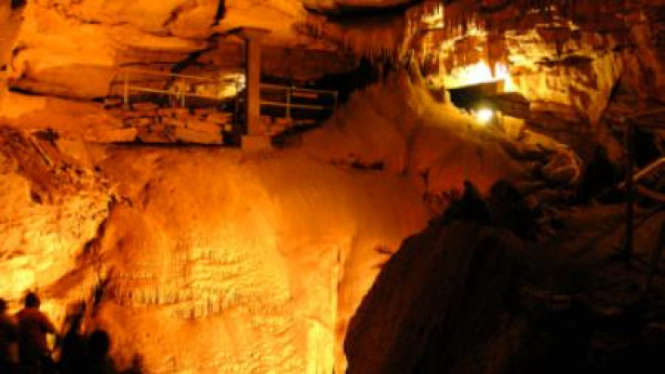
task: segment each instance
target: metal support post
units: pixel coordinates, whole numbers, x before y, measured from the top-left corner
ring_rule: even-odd
[[[635,192],[633,174],[634,174],[635,152],[635,127],[631,122],[627,122],[627,126],[625,138],[627,154],[626,155],[626,222],[624,243],[621,256],[628,260],[632,257],[633,251],[634,221],[634,208]]]

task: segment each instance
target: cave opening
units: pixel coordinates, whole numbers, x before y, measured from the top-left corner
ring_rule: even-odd
[[[499,116],[497,104],[494,99],[502,90],[503,81],[497,81],[495,82],[483,83],[467,86],[448,89],[450,97],[451,103],[460,109],[473,115],[478,119],[480,123],[487,124],[493,121]]]

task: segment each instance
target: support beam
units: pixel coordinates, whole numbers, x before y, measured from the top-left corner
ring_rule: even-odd
[[[265,125],[261,122],[260,111],[261,57],[261,39],[269,34],[269,30],[247,27],[238,30],[238,35],[245,40],[246,93],[245,104],[246,133],[242,140],[242,148],[247,150],[247,146],[253,148],[270,148],[270,141]]]

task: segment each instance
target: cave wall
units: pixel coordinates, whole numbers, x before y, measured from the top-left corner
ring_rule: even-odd
[[[0,268],[3,278],[0,288],[1,297],[17,301],[27,289],[47,290],[82,264],[82,258],[89,249],[89,244],[94,240],[107,217],[112,199],[112,189],[105,179],[91,169],[83,167],[76,161],[60,152],[50,141],[34,137],[27,137],[20,132],[3,126],[0,130],[0,184],[2,188],[0,210],[0,224],[4,238],[0,246]],[[81,297],[93,284],[80,281],[78,287],[59,291],[60,296],[73,299]],[[46,305],[54,305],[49,300]]]
[[[269,30],[270,34],[264,43],[271,47],[266,50],[263,74],[304,80],[316,79],[326,74],[353,69],[357,62],[330,43],[320,42],[299,31],[297,25],[305,23],[306,13],[302,3],[296,0],[275,2],[228,1],[224,2],[213,0],[195,2],[178,0],[162,2],[146,1],[63,1],[33,0],[21,9],[23,20],[12,43],[2,48],[12,53],[8,65],[8,81],[12,89],[51,96],[81,99],[102,98],[110,94],[118,94],[117,84],[122,80],[117,68],[124,67],[143,68],[168,71],[183,64],[200,68],[207,63],[218,63],[221,58],[196,59],[197,54],[208,51],[207,56],[215,55],[222,56],[223,63],[207,67],[214,69],[242,70],[244,66],[242,51],[233,51],[234,46],[241,46],[241,39],[229,35],[238,27],[257,27]]]
[[[59,325],[71,305],[83,300],[89,305],[85,328],[103,327],[113,336],[113,356],[120,367],[126,367],[139,355],[147,371],[214,373],[221,372],[245,373],[254,372],[329,373],[340,353],[346,322],[373,280],[379,265],[398,247],[402,238],[422,227],[429,215],[416,188],[403,176],[338,168],[298,152],[248,159],[240,151],[217,149],[132,149],[32,136],[10,129],[2,131],[3,231],[7,238],[0,249],[4,281],[1,292],[15,311],[25,290],[37,288],[44,300],[44,308]]]
[[[426,216],[418,195],[404,178],[341,171],[295,154],[244,161],[238,153],[197,151],[136,153],[119,151],[100,166],[120,182],[120,193],[132,203],[114,210],[102,243],[104,261],[110,272],[109,296],[100,313],[100,322],[116,333],[125,354],[136,352],[144,355],[147,364],[156,370],[167,370],[172,363],[175,371],[220,372],[328,372],[333,365],[335,344],[342,339],[337,328],[338,313],[359,302],[377,272],[375,266],[385,258],[383,251],[397,247],[403,235],[420,227]],[[187,350],[182,350],[182,339],[187,339]],[[391,199],[397,193],[402,193],[403,199]],[[174,328],[157,328],[165,323]],[[386,213],[400,210],[399,216]]]
[[[12,238],[45,238],[41,241],[11,240],[4,248],[2,265],[9,277],[21,277],[23,267],[10,258],[18,245],[34,264],[54,264],[46,274],[37,267],[31,276],[5,290],[15,310],[25,289],[40,289],[48,313],[60,322],[71,304],[83,299],[90,306],[85,328],[103,327],[113,335],[113,356],[123,368],[140,355],[147,370],[182,372],[328,372],[334,365],[340,373],[345,367],[344,340],[348,323],[380,270],[405,237],[423,228],[432,214],[440,212],[465,179],[471,179],[484,189],[500,178],[522,178],[527,170],[510,156],[492,130],[471,132],[472,118],[432,99],[418,77],[401,74],[357,92],[329,124],[302,137],[299,144],[272,154],[247,155],[238,150],[202,147],[178,147],[116,146],[60,137],[54,132],[7,132],[4,139],[10,159],[25,159],[26,164],[8,169],[11,182],[0,197],[10,203]],[[59,173],[76,180],[78,174],[86,177],[95,188],[62,182],[53,199],[31,198],[26,182],[13,182],[23,169],[31,172],[32,183],[40,183]],[[44,157],[29,145],[36,141],[55,159],[68,160],[66,169],[56,163],[41,167],[31,165]],[[34,206],[63,218],[58,225],[33,218]],[[42,250],[42,244],[64,236],[57,252]],[[32,152],[23,157],[15,144],[24,144]],[[68,233],[70,225],[81,231],[77,236]],[[81,213],[68,219],[71,210]]]
[[[193,8],[186,1],[152,2],[148,1],[116,2],[94,1],[77,2],[65,1],[28,1],[23,12],[23,21],[12,50],[13,58],[10,64],[10,84],[18,89],[45,94],[79,98],[105,97],[108,92],[110,83],[116,78],[116,69],[125,56],[130,55],[135,50],[144,50],[162,52],[151,57],[159,61],[172,59],[174,54],[184,58],[187,54],[206,46],[205,37],[211,34],[210,26],[213,22],[218,4],[214,1],[195,3]],[[202,26],[200,28],[185,26],[189,23]]]
[[[559,124],[551,124],[541,118],[545,125],[574,128],[576,123],[597,124],[613,97],[620,91],[640,100],[643,107],[665,101],[662,93],[665,80],[663,46],[663,3],[659,1],[616,1],[599,3],[592,1],[548,1],[544,2],[512,1],[499,2],[499,6],[480,2],[458,1],[445,6],[430,1],[412,10],[411,37],[408,42],[414,47],[434,85],[441,84],[440,79],[460,68],[483,61],[493,68],[498,63],[506,64],[514,84],[514,90],[523,94],[531,103],[537,117],[547,113],[559,119]]]

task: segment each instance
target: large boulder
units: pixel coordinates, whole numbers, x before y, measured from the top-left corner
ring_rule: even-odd
[[[401,249],[384,267],[371,291],[366,297],[352,320],[345,344],[349,367],[347,373],[498,373],[505,358],[513,354],[518,347],[512,340],[524,332],[524,322],[520,316],[511,312],[519,290],[517,286],[525,275],[529,247],[507,232],[490,230],[475,223],[457,221],[445,229],[436,222],[424,232],[405,241]]]

